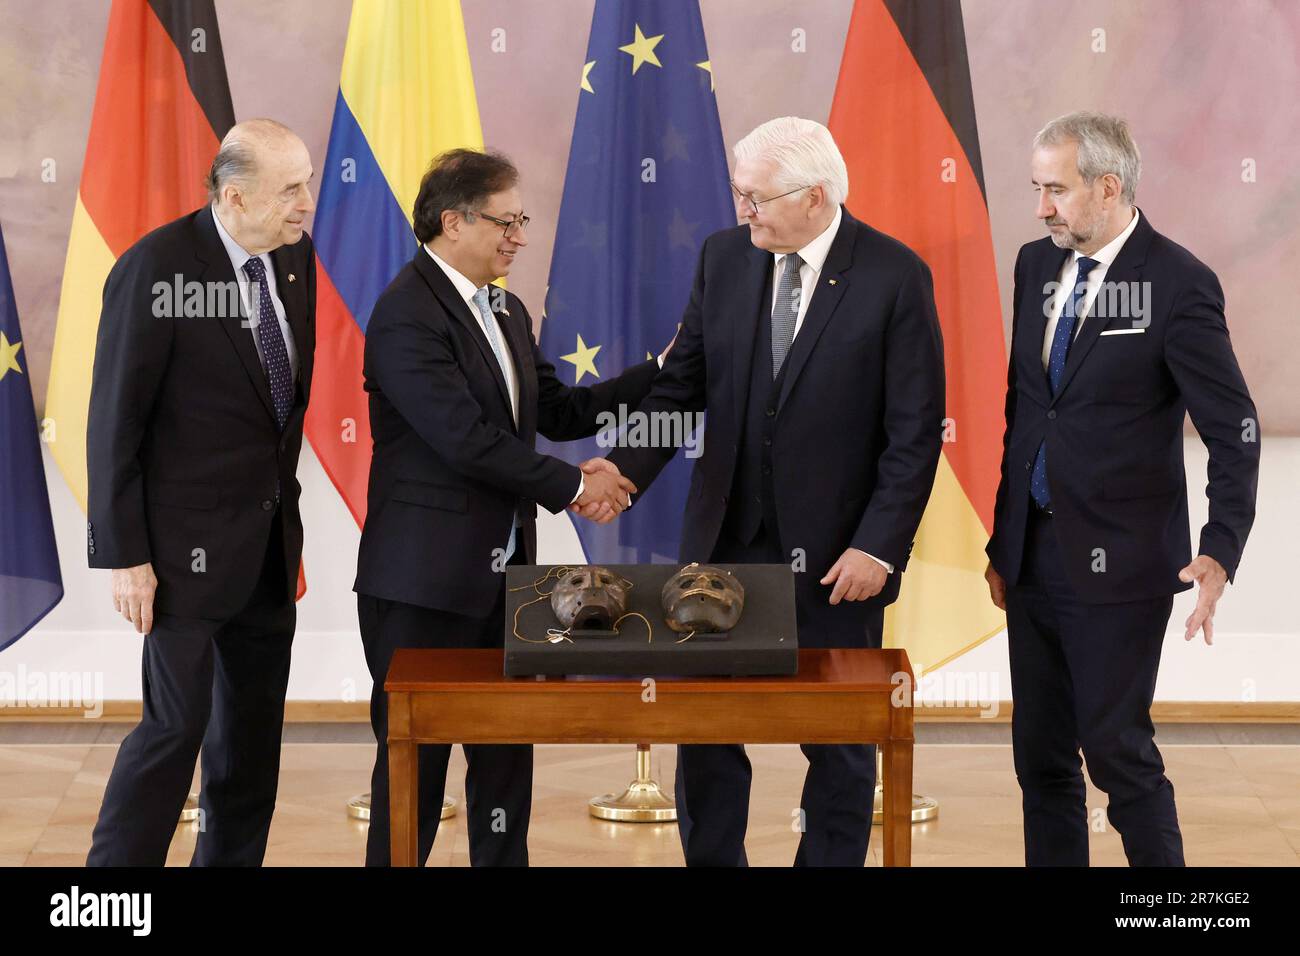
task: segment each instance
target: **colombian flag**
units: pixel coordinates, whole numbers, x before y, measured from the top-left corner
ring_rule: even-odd
[[[117,258],[146,233],[205,204],[203,181],[222,138],[235,122],[213,0],[114,0],[110,13],[93,114],[65,264],[45,411],[52,455],[84,511],[87,498],[86,430],[94,351],[104,283]]]
[[[905,243],[925,259],[933,273],[936,303],[944,338],[948,404],[944,446],[932,495],[917,536],[900,600],[886,612],[886,645],[906,647],[918,675],[948,662],[1004,628],[1006,618],[991,604],[983,575],[999,471],[1007,361],[960,1],[856,0],[828,124],[847,162],[851,185],[849,205],[856,216]]]
[[[313,231],[318,269],[317,342],[313,388],[306,419],[306,433],[318,457],[359,525],[363,524],[372,445],[362,371],[365,328],[378,295],[417,251],[411,217],[421,178],[435,155],[456,147],[482,149],[482,135],[459,0],[355,0],[352,11]]]

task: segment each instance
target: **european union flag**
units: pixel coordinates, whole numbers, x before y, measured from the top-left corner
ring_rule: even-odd
[[[698,0],[597,0],[581,79],[578,106],[550,275],[540,344],[564,381],[589,385],[661,351],[673,335],[688,301],[701,243],[710,233],[737,223]],[[589,561],[600,563],[634,563],[676,560],[691,462],[680,452],[635,507],[608,525],[601,526],[579,519],[575,522]],[[545,449],[574,462],[609,452],[594,439]]]
[[[43,467],[32,393],[21,354],[22,341],[2,233],[0,231],[0,651],[26,633],[62,599],[63,588]]]

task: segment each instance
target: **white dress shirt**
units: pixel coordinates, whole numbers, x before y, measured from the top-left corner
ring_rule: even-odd
[[[482,289],[488,289],[490,303],[491,286],[476,287],[473,282],[431,250],[426,244],[425,251],[447,276],[463,299],[490,345],[494,337],[484,323],[484,318],[473,300],[475,295]],[[518,424],[518,379],[505,331],[498,322],[495,337],[500,345],[506,360],[503,367],[498,363],[506,382],[513,420]]]
[[[799,270],[801,292],[792,340],[797,337],[810,302],[816,289],[817,282],[832,244],[842,222],[842,210],[837,207],[834,218],[825,230],[797,252],[803,262]],[[773,270],[773,290],[769,313],[775,308],[785,254],[775,254]]]
[[[1115,239],[1088,257],[1098,262],[1086,281],[1085,296],[1078,313],[1074,334],[1076,339],[1103,283],[1109,268],[1138,223],[1139,215],[1138,209],[1134,207],[1130,223]],[[1066,259],[1057,277],[1058,287],[1053,299],[1041,351],[1042,365],[1046,371],[1049,363],[1051,348],[1056,329],[1065,304],[1078,282],[1078,261],[1083,255],[1075,250]]]
[[[830,249],[842,223],[842,209],[837,207],[834,218],[825,230],[798,251],[802,264],[799,270],[801,292],[792,340],[797,338]],[[776,306],[776,301],[785,254],[775,254],[773,268],[773,291],[769,314]],[[854,550],[866,555],[893,574],[893,565],[859,549]]]
[[[425,244],[424,249],[436,264],[443,270],[465,302],[490,344],[491,337],[484,323],[484,319],[472,298],[482,287],[476,287],[472,281],[436,254]],[[504,329],[498,324],[496,334],[507,360],[502,371],[506,381],[513,419],[518,425],[518,379]],[[581,475],[578,489],[570,503],[581,497],[585,487],[585,483]]]
[[[218,234],[234,269],[241,298],[259,360],[264,370],[266,366],[257,330],[260,323],[260,302],[253,299],[252,282],[242,267],[253,257],[238,244],[227,232],[213,207],[212,214]],[[299,369],[295,342],[287,321],[285,309],[278,295],[275,274],[269,253],[263,253],[258,257],[263,263],[267,288],[277,317],[285,344],[293,380],[297,382]]]

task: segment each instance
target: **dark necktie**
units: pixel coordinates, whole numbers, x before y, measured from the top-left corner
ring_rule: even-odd
[[[280,429],[284,429],[293,401],[294,385],[287,349],[265,277],[265,266],[259,257],[251,257],[243,267],[250,280],[258,291],[258,318],[257,335],[264,367],[270,387],[276,418]]]
[[[791,346],[802,293],[799,271],[803,261],[797,253],[786,254],[782,264],[782,272],[779,278],[776,296],[771,315],[771,346],[773,378],[778,375]]]
[[[1057,323],[1049,355],[1047,375],[1051,392],[1054,396],[1063,373],[1086,294],[1086,285],[1089,275],[1100,263],[1096,260],[1081,256],[1077,261],[1078,268],[1074,288],[1064,304],[1061,315]],[[1050,508],[1050,501],[1045,462],[1045,440],[1039,445],[1031,476],[1031,495],[1040,508]]]

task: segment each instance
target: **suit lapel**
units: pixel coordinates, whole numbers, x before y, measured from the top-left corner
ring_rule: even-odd
[[[738,434],[743,433],[745,412],[751,378],[751,365],[758,335],[759,323],[764,315],[770,312],[769,303],[762,299],[773,264],[773,254],[750,245],[746,255],[746,266],[741,276],[736,305],[736,319],[733,329],[733,360],[730,365],[735,403],[734,414]]]
[[[854,243],[856,239],[857,222],[844,210],[841,222],[818,277],[811,300],[785,362],[785,376],[778,404],[778,410],[785,401],[817,342],[842,298],[849,284],[846,273],[852,264]]]
[[[495,355],[479,321],[470,311],[470,307],[461,296],[450,279],[441,268],[429,255],[422,246],[416,253],[414,261],[417,270],[424,278],[445,311],[466,328],[475,342],[487,365],[508,411],[511,407],[507,385]],[[489,304],[494,297],[489,293]]]
[[[219,282],[235,284],[235,300],[242,306],[242,298],[238,293],[237,279],[229,257],[217,231],[210,206],[198,211],[195,222],[198,235],[196,246],[196,257],[203,266],[199,276],[201,282]],[[242,363],[252,385],[272,420],[276,420],[269,382],[258,358],[252,330],[241,311],[233,315],[223,315],[217,320],[225,332]]]
[[[314,349],[310,340],[309,318],[305,298],[307,277],[298,271],[288,247],[283,246],[271,252],[272,267],[276,278],[276,292],[285,310],[286,320],[293,338],[299,366],[299,381],[302,386],[302,394],[305,400],[309,393]]]
[[[1050,387],[1041,359],[1048,319],[1047,314],[1050,296],[1046,290],[1056,283],[1061,269],[1070,254],[1069,250],[1059,249],[1049,243],[1041,260],[1033,270],[1030,278],[1031,286],[1025,291],[1021,317],[1023,332],[1020,341],[1021,354],[1017,357],[1026,373],[1021,377],[1031,388],[1040,393],[1045,404],[1051,401]]]
[[[513,316],[504,305],[497,313],[498,323],[504,334],[504,341],[514,366],[519,398],[517,433],[521,435],[530,435],[534,433],[537,401],[535,375],[525,374],[525,369],[531,369],[531,365],[525,361],[525,356],[531,352],[531,330],[526,328],[527,315]]]
[[[1113,283],[1123,283],[1139,281],[1153,232],[1144,215],[1139,220],[1132,233],[1120,249],[1115,260],[1107,270],[1103,283],[1103,288],[1098,290],[1098,298],[1103,294],[1105,285]],[[1085,316],[1082,327],[1070,348],[1060,382],[1052,399],[1053,403],[1061,396],[1095,344],[1107,323],[1107,317],[1092,318],[1090,312],[1095,311],[1097,298]]]

